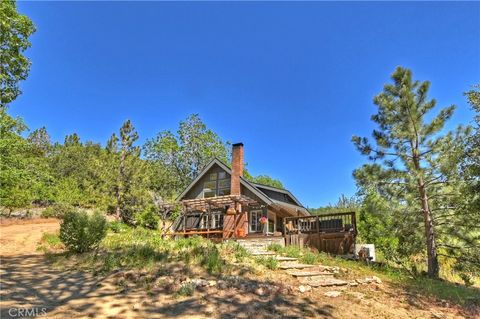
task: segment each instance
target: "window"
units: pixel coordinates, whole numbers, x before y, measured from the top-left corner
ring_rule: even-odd
[[[219,180],[218,183],[218,188],[230,188],[230,180],[224,179],[223,180]]]
[[[216,213],[212,213],[212,215],[211,228],[215,229],[222,228],[223,224],[223,214],[222,212],[218,212]]]
[[[208,216],[207,214],[203,214],[200,219],[200,227],[198,228],[203,229],[209,228],[207,227],[208,225]]]
[[[205,182],[204,185],[204,189],[212,189],[210,190],[216,189],[216,182],[214,181],[207,181],[209,182]]]
[[[225,188],[227,189],[219,189],[218,192],[218,196],[223,196],[230,195],[230,188]]]
[[[208,180],[204,184],[203,195],[204,193],[204,198],[229,195],[230,193],[230,178],[228,178],[226,172],[221,172],[208,174]]]
[[[204,198],[206,198],[215,197],[216,195],[215,190],[212,191],[212,190],[205,189],[204,192]]]

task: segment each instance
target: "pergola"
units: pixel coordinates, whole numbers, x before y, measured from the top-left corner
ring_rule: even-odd
[[[239,221],[239,217],[248,209],[255,208],[265,208],[265,206],[260,204],[259,202],[245,195],[227,195],[215,197],[188,199],[173,203],[168,203],[161,205],[164,210],[172,210],[176,207],[180,206],[182,209],[182,215],[178,218],[182,218],[183,224],[183,230],[172,233],[172,235],[207,235],[207,237],[211,234],[222,234],[222,237],[229,237],[232,233],[234,238],[236,235],[237,225]],[[211,220],[212,212],[219,209],[226,209],[225,219],[231,218],[234,226],[230,229],[210,229],[210,223],[207,223],[207,228],[197,229],[187,229],[186,221],[189,216],[196,216],[199,214],[206,214],[209,222]]]

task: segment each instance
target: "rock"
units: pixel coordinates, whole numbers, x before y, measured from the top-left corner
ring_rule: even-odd
[[[112,278],[119,278],[124,277],[124,272],[120,271],[116,271],[116,272],[112,274]]]
[[[334,298],[339,296],[343,293],[339,291],[328,291],[324,293],[325,296]]]
[[[382,281],[379,277],[375,276],[370,277],[377,283],[380,284],[382,283]]]
[[[214,280],[209,280],[208,282],[208,286],[216,286],[217,284],[218,283]]]
[[[225,281],[221,280],[220,280],[218,281],[217,282],[217,287],[220,289],[226,289],[227,287],[227,283]]]
[[[123,273],[123,276],[125,279],[135,281],[133,280],[137,278],[137,275],[132,271],[128,271]]]
[[[359,285],[359,283],[354,280],[353,280],[349,282],[349,286],[351,286],[355,287]]]
[[[302,293],[304,293],[312,290],[311,286],[307,285],[302,285],[298,287],[298,290]]]
[[[209,285],[208,281],[207,281],[203,279],[192,279],[187,282],[191,282],[194,286],[195,284],[195,287],[204,287],[208,285]]]
[[[360,300],[364,298],[365,295],[363,293],[357,292],[348,292],[349,295],[353,296],[357,299],[361,299]]]
[[[256,289],[255,292],[256,294],[260,296],[264,296],[266,294],[266,290],[262,287],[260,287]]]

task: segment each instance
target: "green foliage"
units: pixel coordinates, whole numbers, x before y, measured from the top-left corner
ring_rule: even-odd
[[[45,251],[56,250],[63,248],[63,245],[60,239],[58,234],[52,233],[44,233],[42,236],[38,249]]]
[[[41,217],[46,218],[59,218],[61,219],[65,217],[68,212],[70,212],[74,210],[73,206],[66,204],[55,204],[55,205],[47,207],[46,209],[42,211],[41,216]]]
[[[283,248],[282,253],[283,254],[289,257],[300,258],[302,254],[302,250],[300,247],[292,245],[291,245]]]
[[[436,100],[428,100],[429,82],[414,81],[410,70],[398,67],[392,75],[393,84],[385,84],[383,92],[374,97],[374,103],[379,109],[372,119],[379,127],[373,131],[374,146],[364,137],[353,136],[352,140],[359,151],[373,162],[354,171],[354,176],[361,196],[366,197],[366,208],[362,213],[362,227],[367,230],[366,238],[378,241],[386,255],[409,258],[413,255],[426,254],[429,276],[437,277],[439,272],[438,259],[440,246],[451,243],[452,232],[466,221],[466,215],[454,204],[454,199],[459,193],[463,182],[459,175],[459,165],[465,139],[470,130],[460,127],[455,131],[441,135],[444,125],[452,117],[455,107],[454,105],[442,109],[430,120],[429,114],[436,105]],[[376,239],[370,234],[375,233],[380,236]],[[380,221],[384,221],[383,225],[376,225]]]
[[[321,255],[317,253],[310,250],[301,248],[297,246],[292,245],[288,246],[283,246],[279,244],[272,244],[267,247],[268,250],[273,251],[281,255],[285,255],[289,257],[298,258],[300,262],[307,264],[317,264],[322,260]]]
[[[191,296],[193,295],[195,290],[195,287],[194,283],[190,282],[185,282],[187,283],[183,283],[177,293],[177,295],[182,296]]]
[[[259,176],[249,178],[250,181],[260,184],[270,186],[277,188],[284,189],[284,187],[281,181],[277,179],[275,179],[267,175],[257,175]]]
[[[281,253],[283,250],[284,246],[281,245],[276,243],[274,243],[270,244],[267,248],[267,250],[273,251],[279,253]]]
[[[137,213],[135,220],[136,220],[136,224],[145,228],[154,229],[158,229],[159,217],[156,213],[154,208],[152,207],[148,207],[139,213]]]
[[[91,216],[84,212],[70,211],[66,213],[60,228],[60,238],[68,250],[77,253],[83,253],[97,247],[100,242],[106,235],[107,225],[106,219],[100,213],[95,213]]]
[[[231,241],[227,241],[229,242],[224,243],[222,249],[224,251],[228,254],[233,254],[237,262],[241,262],[246,258],[251,256],[250,252],[247,250],[237,242]]]
[[[35,31],[35,26],[27,16],[19,14],[17,10],[15,1],[0,1],[0,8],[0,37],[1,57],[0,61],[1,65],[0,82],[0,108],[4,108],[21,94],[18,84],[21,80],[26,80],[30,69],[30,60],[22,53],[32,45],[28,39]]]
[[[225,262],[222,258],[219,251],[217,245],[211,244],[206,247],[199,250],[198,249],[194,250],[194,254],[201,257],[200,264],[211,274],[220,274],[225,266]]]
[[[278,269],[279,263],[277,259],[273,257],[265,257],[261,256],[263,257],[256,257],[256,262],[266,267],[271,270],[275,270]]]
[[[131,228],[128,225],[119,221],[113,221],[108,224],[108,229],[115,233],[119,233],[128,231]]]
[[[152,186],[158,193],[163,194],[164,198],[172,198],[183,190],[198,174],[205,165],[215,157],[227,163],[228,155],[227,143],[223,142],[218,135],[208,128],[198,115],[199,114],[195,114],[180,123],[176,135],[170,131],[162,131],[153,139],[149,139],[144,147],[145,155],[155,173],[152,180]]]
[[[308,264],[316,264],[320,262],[320,260],[318,254],[308,250],[305,250],[299,260],[303,263]]]
[[[362,204],[361,199],[356,196],[348,197],[342,194],[338,200],[336,204],[328,204],[327,206],[316,208],[310,208],[309,211],[314,215],[319,215],[333,213],[347,212],[351,212],[358,211]]]

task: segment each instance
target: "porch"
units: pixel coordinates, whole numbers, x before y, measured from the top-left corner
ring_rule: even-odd
[[[293,217],[285,211],[272,209],[244,195],[227,195],[208,198],[200,198],[185,200],[178,204],[182,205],[182,212],[172,227],[171,235],[187,237],[197,235],[220,241],[228,239],[240,240],[244,241],[265,238],[278,238],[287,245],[309,246],[328,253],[337,254],[347,254],[353,252],[357,233],[355,212],[329,214],[314,216],[301,216]],[[265,217],[266,223],[262,224],[259,219]]]
[[[182,207],[182,212],[172,227],[173,232],[171,234],[175,236],[186,236],[199,235],[214,239],[229,239],[272,236],[275,235],[282,237],[280,232],[275,233],[276,225],[272,225],[272,221],[276,221],[276,217],[268,211],[267,207],[248,197],[243,195],[228,195],[206,198],[200,198],[185,200],[179,203]],[[259,220],[263,216],[267,216],[267,224],[261,225]]]
[[[289,217],[285,218],[285,237],[286,245],[292,245],[313,247],[321,251],[340,255],[353,254],[354,252],[357,230],[355,212],[347,212],[343,213],[335,213],[322,215],[302,217]]]

